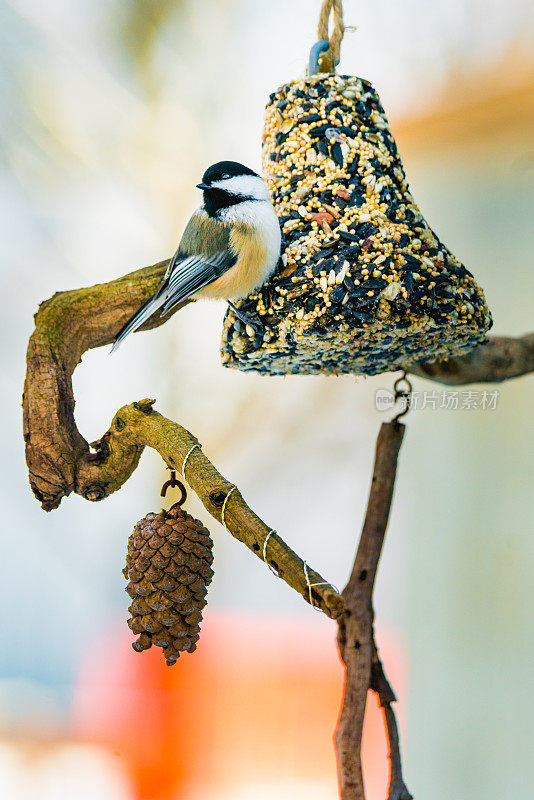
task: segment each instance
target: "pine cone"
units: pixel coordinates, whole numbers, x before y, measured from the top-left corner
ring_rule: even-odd
[[[212,577],[213,544],[208,531],[201,523],[176,505],[168,511],[150,513],[137,523],[129,538],[126,564],[123,573],[129,582],[126,589],[132,600],[129,610],[131,617],[127,622],[132,631],[139,636],[132,646],[138,652],[150,648],[153,643],[162,648],[167,665],[174,665],[182,651],[192,652],[196,649],[207,589]]]

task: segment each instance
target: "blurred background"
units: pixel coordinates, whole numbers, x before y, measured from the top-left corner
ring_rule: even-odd
[[[107,280],[170,256],[198,197],[194,186],[208,164],[230,157],[259,169],[263,106],[271,90],[303,73],[314,40],[320,0],[107,0],[2,0],[0,5],[1,315],[3,430],[1,505],[0,795],[7,800],[198,800],[334,800],[337,796],[333,736],[343,682],[333,627],[210,519],[192,496],[187,508],[210,527],[215,541],[215,573],[198,650],[167,669],[159,649],[136,655],[126,623],[128,601],[121,572],[128,535],[137,519],[160,507],[159,489],[166,475],[160,458],[150,451],[120,493],[97,505],[73,496],[47,516],[30,494],[24,460],[20,413],[25,350],[37,304],[54,292]],[[531,778],[534,639],[532,502],[532,376],[501,385],[496,404],[451,410],[423,404],[409,416],[394,505],[376,590],[377,634],[387,671],[397,691],[407,783],[417,798],[532,798]],[[438,234],[469,267],[485,289],[498,334],[520,334],[532,328],[534,175],[534,19],[529,0],[367,1],[345,0],[346,23],[358,26],[344,39],[340,71],[370,79],[382,95],[415,197]],[[89,442],[103,434],[117,407],[144,396],[157,397],[157,408],[195,432],[213,463],[240,487],[248,502],[298,553],[336,585],[345,585],[368,492],[375,436],[384,416],[375,407],[375,391],[392,386],[392,374],[371,379],[306,377],[266,378],[222,369],[218,351],[223,304],[198,304],[173,317],[167,326],[130,338],[112,359],[106,349],[87,353],[75,374],[76,416]],[[387,776],[384,735],[375,700],[370,696],[364,747],[369,800],[383,800]],[[438,386],[416,379],[416,391],[442,391]]]

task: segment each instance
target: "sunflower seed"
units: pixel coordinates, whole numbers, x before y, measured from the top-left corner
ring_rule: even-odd
[[[389,300],[393,300],[397,297],[401,290],[401,285],[396,282],[391,282],[382,290],[381,295],[384,299]]]

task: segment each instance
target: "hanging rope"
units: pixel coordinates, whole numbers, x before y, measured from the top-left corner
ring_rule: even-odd
[[[318,40],[329,41],[330,49],[320,58],[321,71],[326,72],[333,72],[336,64],[339,59],[340,49],[345,30],[343,19],[343,7],[342,0],[323,0],[318,23]],[[329,38],[329,20],[332,12],[334,24],[332,34]]]

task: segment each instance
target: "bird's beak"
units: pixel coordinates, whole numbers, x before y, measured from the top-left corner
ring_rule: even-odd
[[[209,185],[202,183],[196,184],[197,188],[204,190],[207,190],[211,188]]]

